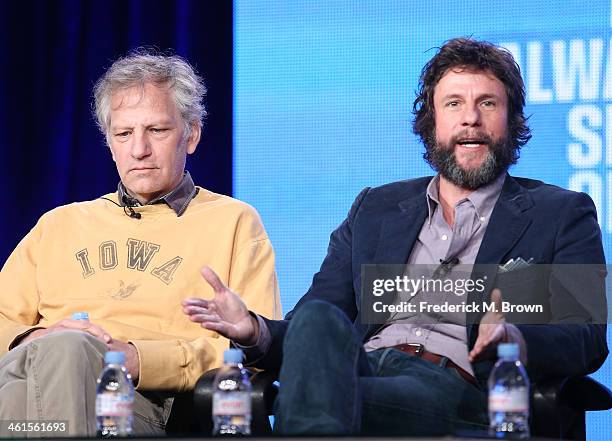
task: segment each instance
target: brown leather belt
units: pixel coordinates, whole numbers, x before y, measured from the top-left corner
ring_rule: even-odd
[[[435,364],[439,366],[443,356],[426,351],[422,344],[412,343],[414,344],[401,344],[393,346],[392,348],[418,357]],[[451,360],[447,358],[445,367],[447,368],[456,370],[463,379],[479,388],[477,381],[474,377]]]

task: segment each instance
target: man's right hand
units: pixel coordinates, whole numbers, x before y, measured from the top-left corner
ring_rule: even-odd
[[[200,298],[190,298],[183,300],[182,304],[184,313],[189,316],[190,320],[201,324],[203,328],[215,331],[227,338],[243,346],[250,346],[256,344],[259,334],[259,328],[257,319],[251,315],[241,298],[224,284],[213,270],[206,266],[200,271],[204,278],[214,290],[214,297],[211,301]]]
[[[36,329],[24,337],[19,343],[19,345],[27,343],[37,338],[43,337],[52,333],[68,331],[76,331],[85,332],[97,338],[107,344],[112,340],[111,336],[102,328],[86,320],[78,320],[64,319],[44,329]]]

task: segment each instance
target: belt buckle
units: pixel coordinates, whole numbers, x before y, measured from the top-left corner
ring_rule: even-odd
[[[407,343],[407,347],[408,346],[415,349],[414,355],[416,355],[420,357],[425,351],[424,345],[419,343]]]

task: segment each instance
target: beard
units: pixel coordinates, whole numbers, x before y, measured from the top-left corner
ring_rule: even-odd
[[[507,135],[494,141],[489,135],[482,133],[470,135],[483,141],[490,147],[482,164],[474,169],[466,170],[459,165],[455,153],[455,146],[461,138],[467,138],[467,133],[459,133],[444,144],[436,141],[435,145],[426,145],[425,159],[435,171],[455,185],[468,190],[475,190],[490,183],[507,171],[510,165],[516,162],[516,151]]]

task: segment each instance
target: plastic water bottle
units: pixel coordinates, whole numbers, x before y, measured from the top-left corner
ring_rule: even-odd
[[[235,349],[229,349],[224,352],[224,366],[220,368],[214,379],[213,406],[213,435],[217,436],[240,435],[251,435],[251,384],[247,373],[242,365],[243,354],[241,350]]]
[[[78,320],[89,321],[89,316],[87,312],[74,312],[71,317],[72,320]]]
[[[125,361],[125,353],[109,351],[104,356],[105,366],[97,381],[96,396],[96,416],[98,436],[107,437],[129,436],[132,431],[132,421],[133,415],[132,411],[134,398],[134,389],[131,377],[124,365]]]
[[[498,345],[498,355],[499,359],[495,365],[488,380],[489,400],[490,435],[502,439],[521,439],[529,437],[529,428],[528,424],[529,414],[529,380],[525,369],[519,358],[519,346],[515,343],[507,343]]]

